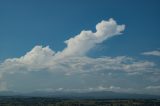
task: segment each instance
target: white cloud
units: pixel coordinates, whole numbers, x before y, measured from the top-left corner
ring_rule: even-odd
[[[122,88],[118,86],[110,85],[112,86],[101,86],[93,87],[83,88],[77,89],[73,89],[69,88],[71,89],[65,88],[59,88],[55,89],[51,88],[39,89],[36,91],[46,91],[53,92],[57,91],[72,92],[93,92],[106,91],[121,92],[127,93],[132,92],[132,93],[135,92],[133,93],[138,92],[142,92],[132,88]]]
[[[152,85],[145,87],[146,92],[150,93],[151,94],[159,95],[160,93],[160,85]]]
[[[31,62],[27,62],[30,60],[24,58],[26,58],[28,54],[28,53],[24,56],[19,58],[11,59],[7,59],[2,65],[1,63],[1,68],[2,72],[12,73],[17,72],[23,73],[31,71],[37,71],[45,69],[47,71],[53,72],[58,71],[66,72],[64,73],[67,75],[69,75],[75,73],[86,73],[91,72],[106,71],[106,72],[111,70],[114,71],[121,71],[129,73],[140,72],[146,72],[149,70],[154,69],[152,68],[156,65],[153,62],[136,60],[130,57],[123,56],[111,57],[106,57],[92,58],[84,56],[76,57],[71,57],[60,59],[54,59],[54,55],[52,55],[42,58],[39,58],[31,60]],[[47,59],[48,57],[48,60],[44,60]],[[38,59],[39,61],[36,60]],[[25,70],[24,72],[22,71]]]
[[[94,33],[91,31],[83,31],[78,35],[73,38],[71,38],[64,42],[68,45],[67,46],[63,51],[56,53],[47,46],[45,47],[39,46],[35,46],[31,51],[27,53],[23,56],[19,58],[15,58],[7,59],[0,65],[1,69],[0,71],[3,72],[4,70],[8,70],[9,73],[14,73],[14,71],[22,70],[26,70],[33,71],[41,69],[57,69],[55,70],[62,69],[64,65],[65,66],[73,67],[70,65],[66,64],[70,62],[65,63],[62,61],[66,61],[68,57],[75,57],[84,56],[86,52],[87,52],[92,48],[98,43],[100,43],[109,38],[113,36],[121,34],[125,27],[124,25],[119,25],[112,19],[107,20],[109,21],[103,21],[99,23],[96,26],[96,30],[98,30]],[[77,63],[80,59],[76,58]],[[74,60],[76,59],[72,60],[70,61],[76,61]],[[56,67],[59,66],[61,67]]]
[[[0,72],[2,73],[6,71],[10,73],[14,73],[16,71],[23,70],[27,70],[32,71],[34,69],[40,69],[47,68],[47,64],[51,61],[52,61],[52,57],[54,56],[55,52],[49,48],[49,46],[44,47],[40,46],[35,46],[31,51],[27,53],[23,56],[19,58],[15,58],[7,59],[2,63],[1,62],[0,69],[1,67]]]
[[[54,89],[56,88],[50,88],[38,89],[35,91],[41,91],[54,92],[58,91],[69,92],[92,92],[107,91],[119,92],[123,93],[121,92],[126,93],[133,93],[144,94],[142,93],[151,94],[158,95],[160,92],[159,93],[160,87],[160,86],[148,86],[144,88],[143,87],[141,88],[137,88],[125,87],[121,87],[113,85],[108,86],[102,85],[93,87],[77,88],[58,88]]]
[[[158,50],[154,50],[156,51],[151,51],[142,53],[142,55],[155,56],[160,56],[160,51]]]
[[[160,90],[160,85],[156,86],[147,86],[146,89],[153,90]]]
[[[57,67],[61,67],[61,70],[69,70],[68,73],[84,73],[88,72],[105,71],[111,70],[114,71],[122,71],[130,73],[137,72],[146,72],[154,67],[154,63],[153,62],[145,61],[136,60],[132,58],[123,56],[112,57],[108,57],[92,58],[84,56],[82,58],[82,56],[80,57],[76,57],[68,58],[60,62],[54,66],[53,65],[49,68],[53,69]],[[75,71],[76,70],[78,71]]]
[[[103,21],[97,24],[96,27],[96,32],[88,31],[83,31],[78,35],[66,41],[67,47],[63,50],[59,52],[55,52],[55,51],[50,49],[49,46],[44,47],[42,46],[36,46],[30,51],[23,56],[22,56],[18,58],[13,58],[7,59],[3,62],[0,65],[0,75],[1,79],[3,78],[3,74],[7,75],[8,74],[23,73],[27,73],[35,71],[48,71],[53,73],[58,71],[66,75],[70,75],[70,77],[72,77],[71,75],[79,73],[107,72],[110,73],[111,71],[115,71],[127,73],[144,73],[153,69],[155,65],[153,62],[147,61],[137,60],[130,57],[123,56],[111,57],[106,57],[108,56],[103,57],[93,58],[86,56],[86,53],[96,45],[96,44],[101,43],[111,37],[122,34],[121,33],[125,27],[124,25],[119,25],[112,19],[107,20],[109,21]],[[123,91],[123,89],[119,87],[113,86],[106,87],[102,86],[100,86],[96,88],[88,88],[85,90],[104,90]],[[6,89],[4,84],[0,84],[0,88],[1,90]],[[64,90],[61,86],[56,90]],[[75,91],[77,90],[76,88]]]
[[[96,31],[95,33],[89,30],[90,31],[86,31],[82,30],[80,34],[75,36],[75,37],[69,39],[64,42],[68,45],[67,46],[63,51],[58,53],[57,55],[60,55],[60,57],[71,56],[80,56],[85,55],[86,51],[87,52],[96,45],[96,44],[101,43],[105,40],[116,35],[120,35],[123,30],[125,29],[125,25],[118,25],[115,20],[112,19],[112,18],[107,21],[102,21],[96,25]]]
[[[122,89],[120,87],[112,86],[107,87],[101,86],[99,86],[97,90],[100,91],[120,91]]]
[[[108,91],[121,92],[125,92],[126,91],[127,93],[128,89],[131,89],[129,88],[123,88],[111,85],[112,86],[105,86],[107,87],[102,86],[92,87],[87,88],[75,89],[69,88],[71,89],[65,88],[59,88],[55,89],[51,88],[39,89],[36,90],[38,91],[46,91],[53,92],[58,91],[73,92],[87,92],[102,91]]]

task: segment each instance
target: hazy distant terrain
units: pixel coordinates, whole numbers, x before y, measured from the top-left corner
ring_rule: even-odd
[[[103,91],[85,92],[78,92],[60,91],[56,91],[52,92],[46,91],[40,91],[24,93],[8,91],[1,91],[0,94],[0,106],[160,106],[160,96],[158,95],[141,94],[131,93],[116,92],[110,91]]]
[[[48,97],[55,98],[72,99],[160,99],[160,96],[158,95],[141,94],[129,93],[124,93],[108,91],[103,91],[87,92],[71,92],[59,91],[51,92],[43,91],[39,91],[26,93],[14,92],[10,91],[6,91],[4,92],[0,92],[0,96],[3,97],[16,97],[14,96],[19,97]]]
[[[31,98],[23,97],[0,97],[0,106],[160,106],[160,100],[156,99],[60,99],[52,98],[36,97],[29,97]]]
[[[96,92],[64,92],[60,91],[54,92],[43,92],[37,91],[39,92],[22,93],[7,91],[5,92],[0,92],[0,106],[160,106],[160,96],[156,95],[139,94],[121,93],[114,92],[110,91]]]

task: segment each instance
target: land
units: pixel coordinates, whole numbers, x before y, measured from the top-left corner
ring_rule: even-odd
[[[4,96],[0,97],[0,106],[160,106],[160,99],[65,99],[61,98],[45,97],[17,97]]]
[[[131,93],[133,94],[125,93],[121,93],[109,91],[95,92],[57,92],[44,92],[38,91],[40,92],[21,93],[17,92],[6,91],[4,92],[0,92],[0,106],[160,106],[160,96],[158,95],[139,94],[137,94]]]

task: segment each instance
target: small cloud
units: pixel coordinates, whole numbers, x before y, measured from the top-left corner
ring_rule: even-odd
[[[63,90],[63,88],[59,88],[56,90],[61,91]]]
[[[151,51],[142,53],[142,55],[153,56],[160,56],[160,50],[153,50],[155,51]]]
[[[112,86],[106,87],[100,86],[99,85],[98,90],[103,91],[117,91],[121,89],[121,88],[116,86]]]
[[[156,85],[158,86],[147,86],[146,89],[153,90],[160,90],[160,85]]]
[[[112,85],[110,86],[100,86],[92,88],[89,88],[88,91],[107,91],[120,92],[134,92],[138,90],[131,88],[125,88],[117,86]]]

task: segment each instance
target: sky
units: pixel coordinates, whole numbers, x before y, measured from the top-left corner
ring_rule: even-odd
[[[160,32],[159,28],[160,22],[160,16],[159,12],[160,8],[160,0],[105,0],[27,0],[1,0],[0,3],[0,91],[14,91],[21,92],[44,91],[75,91],[79,92],[98,91],[109,91],[120,92],[135,93],[156,94],[160,95]]]

